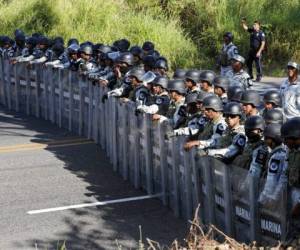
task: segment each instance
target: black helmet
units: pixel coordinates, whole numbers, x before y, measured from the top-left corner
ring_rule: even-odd
[[[258,92],[254,90],[247,90],[245,91],[244,91],[241,97],[241,103],[246,104],[250,104],[254,106],[255,107],[259,107],[261,100],[261,98]]]
[[[58,56],[62,54],[64,52],[64,48],[65,49],[63,44],[61,43],[55,43],[52,47],[53,52]]]
[[[78,44],[74,43],[70,45],[67,49],[68,53],[71,54],[77,54],[80,48]]]
[[[209,85],[213,85],[212,84],[216,76],[214,72],[209,70],[204,70],[206,71],[202,71],[200,75],[200,80],[203,81],[207,82]]]
[[[152,55],[148,55],[144,57],[143,58],[143,64],[151,68],[154,68],[155,63],[155,59]]]
[[[155,46],[151,41],[147,41],[143,43],[142,48],[144,51],[153,51],[155,47]]]
[[[239,86],[230,86],[228,89],[227,94],[229,102],[230,101],[240,102],[242,94],[243,94],[244,89]]]
[[[200,77],[200,71],[198,70],[188,70],[185,75],[185,78],[188,79],[192,80],[195,85],[198,81],[199,83]]]
[[[80,51],[81,52],[88,55],[92,55],[93,53],[93,49],[92,45],[87,44],[83,44],[85,45],[81,46]]]
[[[228,89],[230,82],[228,78],[223,76],[219,76],[215,77],[215,78],[213,82],[214,87],[218,87],[223,89],[223,90],[225,93]]]
[[[242,108],[240,104],[236,102],[231,102],[227,103],[224,107],[224,112],[223,110],[224,115],[235,115],[242,116]]]
[[[270,109],[269,111],[268,109],[264,115],[265,122],[268,124],[273,123],[277,123],[282,124],[284,120],[283,114],[281,110],[277,109]]]
[[[167,87],[169,91],[175,91],[182,95],[185,95],[186,94],[185,83],[184,85],[184,80],[180,79],[172,79],[174,80],[169,80],[168,85]]]
[[[186,98],[185,100],[186,104],[197,103],[197,101],[198,93],[194,93],[196,92],[187,94]]]
[[[213,94],[208,92],[200,91],[197,96],[197,102],[203,102],[204,99],[208,96],[213,95]]]
[[[24,34],[20,33],[21,34],[17,34],[15,37],[15,41],[18,42],[16,41],[25,42],[26,39]]]
[[[252,116],[251,116],[246,119],[245,124],[245,130],[252,131],[250,130],[261,129],[259,130],[264,131],[265,125],[264,119],[260,116],[256,115]]]
[[[126,73],[126,77],[130,77],[130,76],[134,77],[140,82],[144,81],[143,80],[143,76],[145,73],[146,72],[142,69],[136,68],[134,68],[130,70]]]
[[[75,44],[79,45],[79,41],[75,38],[70,38],[72,39],[69,39],[67,44],[68,44],[69,47],[71,44]]]
[[[212,109],[216,111],[223,111],[223,104],[220,98],[215,95],[208,95],[210,96],[205,97],[203,101],[203,107],[206,109]]]
[[[284,138],[296,138],[294,139],[300,138],[300,117],[294,117],[283,124],[281,130],[281,136]]]
[[[30,37],[26,39],[26,44],[28,44],[32,46],[33,47],[35,47],[37,43],[37,39],[34,37]]]
[[[23,31],[20,29],[16,29],[14,32],[15,37],[18,37],[16,36],[21,35],[25,37],[25,35],[24,31]]]
[[[117,44],[117,48],[118,48],[120,52],[124,52],[128,51],[129,47],[130,47],[130,43],[127,39],[123,38],[124,39],[119,40]]]
[[[112,52],[112,50],[110,46],[109,45],[105,45],[104,44],[100,45],[98,49],[97,48],[98,52],[104,53],[104,54]]]
[[[281,105],[281,101],[280,94],[278,91],[274,90],[270,90],[265,93],[263,98],[264,102],[265,102],[271,103],[277,106],[280,106]]]
[[[60,43],[64,45],[64,39],[62,37],[58,36],[54,38],[53,41],[54,45],[56,43]]]
[[[40,36],[38,39],[37,44],[45,45],[48,46],[49,44],[49,39],[48,38],[44,36]]]
[[[231,32],[226,32],[223,36],[223,37],[227,37],[230,41],[233,41],[234,36],[233,35]]]
[[[187,71],[183,69],[176,69],[173,75],[173,79],[174,78],[184,79]]]
[[[267,137],[272,138],[275,142],[280,144],[282,142],[281,133],[281,124],[270,124],[266,126],[264,132],[264,136]]]
[[[139,57],[137,58],[142,59],[143,55],[143,51],[141,47],[137,46],[132,46],[129,51],[134,55],[132,56]]]
[[[123,52],[125,53],[121,53],[117,60],[118,62],[125,63],[130,66],[132,66],[134,64],[134,60],[133,55],[129,52]]]
[[[166,59],[161,57],[155,62],[154,68],[161,68],[167,71],[168,71],[168,63]]]
[[[168,83],[169,81],[167,77],[163,76],[157,76],[152,82],[153,85],[158,85],[165,89],[169,88],[168,87]]]

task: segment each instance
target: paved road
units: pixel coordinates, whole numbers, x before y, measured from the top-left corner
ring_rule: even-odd
[[[28,211],[37,210],[93,202],[146,195],[142,191],[133,189],[130,184],[122,180],[120,176],[112,171],[103,151],[91,141],[73,135],[46,122],[6,112],[4,108],[0,106],[0,202],[1,206],[0,221],[0,249],[35,249],[35,245],[40,249],[57,249],[58,244],[65,241],[68,249],[116,249],[116,238],[126,249],[136,246],[139,238],[138,226],[142,225],[144,236],[168,245],[174,238],[183,238],[186,231],[186,226],[184,222],[174,217],[171,211],[163,207],[159,200],[153,199],[86,208],[34,214],[30,215]]]

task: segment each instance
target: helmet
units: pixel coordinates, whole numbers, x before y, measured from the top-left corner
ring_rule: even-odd
[[[37,44],[45,45],[48,46],[49,44],[49,39],[48,38],[44,36],[40,36],[38,39]]]
[[[71,44],[67,49],[69,54],[74,54],[78,53],[79,49],[80,49],[79,45],[78,45],[75,43]]]
[[[197,101],[198,93],[191,93],[187,94],[187,95],[185,100],[186,104],[197,103]]]
[[[183,69],[176,69],[173,75],[173,78],[177,78],[184,79],[187,71]]]
[[[168,63],[166,59],[165,58],[161,58],[161,56],[155,63],[154,68],[161,68],[167,71],[168,71]]]
[[[208,92],[200,91],[197,96],[197,102],[203,102],[204,98],[207,98],[205,97],[209,96],[214,94]]]
[[[207,109],[212,109],[216,111],[223,111],[223,105],[221,99],[215,95],[210,95],[206,97],[205,97],[203,101],[203,107]]]
[[[62,37],[58,36],[59,37],[55,37],[53,40],[54,45],[55,43],[59,43],[64,44],[64,39]]]
[[[16,29],[14,32],[15,37],[18,37],[16,36],[21,35],[25,37],[25,35],[24,31],[23,31],[20,29]]]
[[[143,43],[142,48],[144,51],[150,51],[154,50],[155,46],[152,42],[148,41],[147,41]]]
[[[264,131],[264,136],[267,137],[272,138],[276,143],[280,143],[282,142],[281,133],[281,124],[270,124],[268,125],[267,125]]]
[[[120,52],[124,52],[128,51],[129,47],[130,47],[130,43],[127,39],[123,38],[124,39],[119,40],[117,44],[117,48],[118,48]]]
[[[129,52],[123,52],[125,53],[121,53],[117,60],[122,63],[126,63],[127,65],[132,66],[134,64],[134,60],[133,55]]]
[[[143,77],[145,73],[145,71],[143,69],[136,68],[129,70],[126,74],[125,76],[128,77],[132,76],[133,77],[134,77],[140,82],[144,81],[143,80]]]
[[[143,64],[151,68],[154,68],[155,63],[155,59],[152,55],[148,55],[144,57],[143,58]]]
[[[281,136],[284,138],[300,138],[300,117],[294,117],[283,124],[281,130]]]
[[[278,109],[269,109],[271,110],[267,110],[263,117],[264,117],[266,123],[277,123],[282,124],[284,119],[282,111]]]
[[[64,52],[64,45],[60,43],[55,43],[52,48],[53,52],[57,55],[59,56],[60,55]]]
[[[287,67],[292,67],[298,70],[299,72],[300,68],[300,65],[298,63],[290,61],[289,63],[288,61]]]
[[[75,44],[79,45],[79,41],[75,38],[70,38],[72,39],[69,39],[67,44],[68,44],[69,47],[71,44]]]
[[[198,70],[188,70],[185,75],[185,78],[188,79],[192,80],[195,85],[198,81],[199,83],[200,77],[200,71]]]
[[[81,52],[88,55],[92,55],[93,53],[93,49],[92,45],[84,44],[86,45],[84,45],[80,48],[80,52]]]
[[[154,51],[149,51],[148,55],[152,55],[154,58],[158,59],[160,57],[160,53],[156,50],[152,50]]]
[[[175,79],[173,80],[169,80],[167,87],[170,91],[175,91],[182,95],[185,95],[186,93],[185,85],[183,80],[181,79]]]
[[[233,41],[234,36],[233,35],[231,32],[226,32],[223,36],[223,37],[227,37],[230,41]]]
[[[236,61],[237,61],[244,65],[245,63],[245,58],[240,55],[235,55],[230,59]]]
[[[243,94],[244,89],[239,86],[230,86],[228,89],[227,94],[229,102],[230,101],[240,102],[242,94]]]
[[[37,39],[33,37],[30,37],[26,39],[26,44],[28,44],[32,46],[33,47],[35,47],[37,43]]]
[[[242,108],[240,104],[236,102],[228,102],[224,107],[224,112],[223,110],[224,115],[237,115],[241,116],[242,114]]]
[[[15,41],[18,41],[25,42],[26,39],[24,34],[20,33],[21,34],[17,34],[15,37]]]
[[[106,53],[104,54],[112,52],[112,50],[110,46],[109,45],[105,45],[103,44],[99,46],[98,51],[102,53]]]
[[[277,106],[280,106],[281,104],[281,100],[279,92],[275,90],[270,90],[265,93],[263,98],[264,102],[272,103]]]
[[[214,72],[209,70],[204,70],[206,71],[202,71],[200,75],[200,80],[203,81],[208,82],[211,86],[213,82],[215,77],[216,77],[216,76]]]
[[[246,104],[251,104],[255,107],[258,107],[260,104],[261,100],[260,96],[258,92],[254,90],[247,90],[245,91],[244,91],[241,97],[241,103]]]
[[[245,130],[252,131],[250,130],[261,129],[259,130],[263,131],[265,127],[265,123],[263,118],[261,116],[255,115],[256,116],[251,116],[246,119],[245,124]]]
[[[134,55],[132,56],[135,56],[139,58],[140,59],[142,59],[143,53],[143,49],[142,51],[141,47],[137,46],[132,46],[129,51]]]
[[[162,87],[163,88],[167,89],[168,85],[168,81],[169,81],[167,77],[163,76],[158,76],[151,82],[155,85],[158,85]]]
[[[213,84],[216,88],[217,87],[221,88],[226,92],[229,86],[230,82],[228,78],[223,76],[219,76],[215,78],[213,82]]]

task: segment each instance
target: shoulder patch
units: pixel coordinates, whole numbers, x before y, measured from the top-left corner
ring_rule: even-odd
[[[277,173],[279,167],[280,161],[277,159],[272,159],[269,166],[269,172],[272,173]]]
[[[222,135],[226,129],[226,127],[221,123],[217,125],[216,133],[220,135]]]
[[[235,145],[241,148],[245,148],[244,147],[246,144],[246,136],[241,134],[241,135],[238,136],[237,139],[234,144]]]
[[[201,117],[198,121],[199,126],[200,125],[204,125],[206,123],[206,119],[203,117]]]
[[[257,155],[255,161],[257,163],[263,165],[265,165],[268,155],[268,152],[264,150],[260,149],[259,151],[258,149]]]
[[[156,100],[156,104],[159,105],[163,103],[163,99],[161,98],[157,98]]]

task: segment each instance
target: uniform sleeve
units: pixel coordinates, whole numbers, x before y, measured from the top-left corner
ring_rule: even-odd
[[[252,156],[252,159],[249,170],[249,174],[256,177],[260,177],[262,173],[265,168],[268,156],[268,152],[265,148],[261,147],[255,149]]]
[[[217,141],[224,133],[226,129],[226,125],[222,123],[218,123],[220,124],[217,124],[214,132],[210,139],[206,140],[200,140],[200,144],[199,148],[203,149],[204,148],[214,147],[217,143]]]

